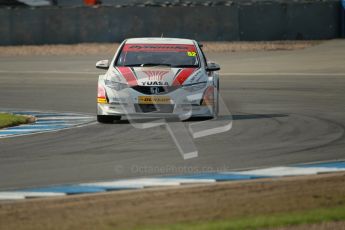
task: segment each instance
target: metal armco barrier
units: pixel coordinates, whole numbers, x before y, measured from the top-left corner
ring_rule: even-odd
[[[66,44],[88,42],[118,42],[129,37],[153,36],[180,37],[206,41],[268,40],[321,39],[328,39],[340,37],[341,33],[341,6],[340,1],[335,0],[294,2],[290,1],[263,1],[236,1],[229,5],[215,6],[198,6],[188,7],[184,6],[162,7],[100,7],[96,8],[90,7],[70,7],[64,8],[58,7],[36,8],[15,8],[11,9],[5,8],[0,9],[0,45],[47,44]]]

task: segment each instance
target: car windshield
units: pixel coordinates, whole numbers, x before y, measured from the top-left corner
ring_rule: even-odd
[[[199,61],[197,51],[195,45],[167,44],[125,44],[114,66],[158,66],[160,65],[172,67],[199,67]]]

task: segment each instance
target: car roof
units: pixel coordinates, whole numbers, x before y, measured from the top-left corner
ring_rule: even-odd
[[[126,44],[177,44],[190,45],[194,45],[194,41],[190,39],[171,38],[150,37],[149,37],[145,38],[131,38],[126,40]]]

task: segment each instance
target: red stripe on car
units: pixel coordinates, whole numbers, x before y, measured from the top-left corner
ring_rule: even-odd
[[[185,81],[196,69],[197,68],[186,68],[181,71],[180,71],[176,77],[173,82],[173,85],[182,85]]]
[[[137,80],[133,72],[130,67],[117,67],[117,68],[122,75],[126,80],[129,86],[136,86],[137,84]]]

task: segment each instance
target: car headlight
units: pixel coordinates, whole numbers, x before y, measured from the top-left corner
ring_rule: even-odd
[[[192,92],[200,90],[206,87],[207,83],[208,82],[201,82],[197,83],[184,85],[182,87],[183,89],[189,92]]]
[[[108,87],[117,91],[124,90],[122,89],[128,88],[128,84],[122,83],[117,82],[109,80],[105,80],[105,85]]]

